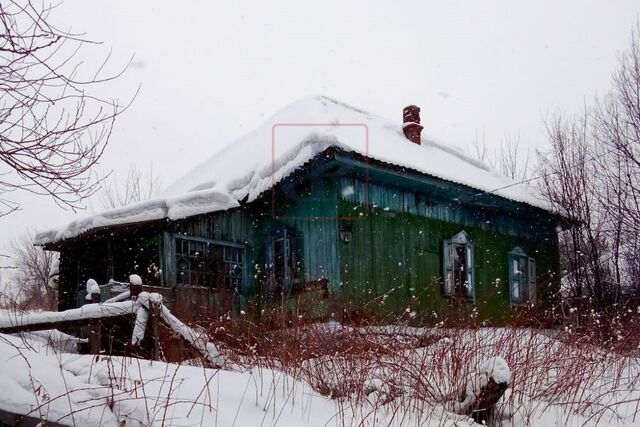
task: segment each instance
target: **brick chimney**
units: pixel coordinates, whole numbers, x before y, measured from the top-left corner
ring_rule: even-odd
[[[414,105],[410,105],[405,107],[403,111],[403,130],[406,137],[408,139],[414,143],[420,145],[421,143],[421,131],[423,130],[423,126],[420,125],[420,108]]]

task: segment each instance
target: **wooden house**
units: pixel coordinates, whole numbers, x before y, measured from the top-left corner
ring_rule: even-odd
[[[220,310],[230,302],[239,307],[250,301],[288,298],[315,288],[316,309],[326,297],[342,301],[345,312],[368,310],[426,319],[441,319],[456,301],[484,320],[499,322],[509,318],[512,312],[525,304],[546,304],[558,288],[559,255],[557,233],[563,223],[534,189],[505,177],[451,145],[423,136],[418,107],[410,106],[404,109],[403,121],[389,121],[326,97],[314,97],[295,102],[269,119],[264,125],[226,147],[165,190],[157,199],[78,220],[65,227],[39,234],[38,241],[47,250],[60,251],[59,309],[76,307],[88,277],[105,284],[111,279],[122,280],[132,273],[142,276],[145,285],[164,290],[166,300],[187,294],[192,302],[183,304],[182,311]]]

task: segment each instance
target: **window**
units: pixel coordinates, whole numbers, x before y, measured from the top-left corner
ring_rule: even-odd
[[[238,290],[242,288],[244,257],[244,251],[243,247],[225,243],[192,238],[176,237],[176,267],[177,271],[176,284],[181,285],[201,286],[221,289]]]
[[[520,247],[515,247],[509,254],[509,276],[510,296],[511,304],[516,305],[536,301],[536,267],[535,260],[527,255]]]
[[[443,255],[444,265],[444,295],[452,297],[460,297],[475,301],[474,247],[466,232],[462,231],[453,237],[444,241]]]
[[[276,230],[272,235],[267,238],[265,250],[266,258],[266,268],[267,280],[271,295],[276,296],[282,296],[287,295],[292,291],[294,284],[302,282],[303,278],[302,266],[299,260],[301,258],[298,252],[298,246],[296,243],[296,235],[293,229],[283,227]]]
[[[223,246],[225,269],[225,286],[229,289],[241,289],[243,276],[243,249],[237,247]]]

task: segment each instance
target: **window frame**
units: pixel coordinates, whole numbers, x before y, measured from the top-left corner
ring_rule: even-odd
[[[285,226],[280,226],[274,230],[265,238],[265,263],[266,283],[268,291],[271,295],[289,295],[293,290],[295,285],[304,282],[304,274],[302,262],[301,246],[298,241],[300,234],[293,227]],[[280,274],[278,274],[278,264],[281,268]],[[279,251],[277,247],[279,242],[281,245]]]
[[[175,280],[176,286],[192,287],[203,287],[211,289],[235,292],[240,292],[243,288],[246,275],[246,249],[244,245],[232,242],[209,239],[194,236],[182,235],[177,234],[173,236],[173,260],[175,267]],[[192,244],[198,246],[198,244],[207,249],[207,254],[215,251],[219,251],[219,257],[214,261],[224,268],[222,274],[218,271],[199,271],[191,267],[192,259],[197,258],[192,255],[181,253],[180,247],[181,241],[190,246]],[[189,272],[189,279],[185,280],[181,280],[181,270],[179,266],[179,261],[180,257],[185,258],[189,263],[189,268],[184,270]],[[200,274],[204,278],[203,283],[194,284],[192,276]],[[239,265],[239,270],[231,270]],[[222,281],[224,285],[220,287],[219,282]]]
[[[443,241],[443,293],[445,297],[454,298],[461,298],[475,303],[476,299],[475,268],[475,250],[474,245],[466,232],[463,230],[450,238]],[[466,275],[466,279],[462,286],[467,283],[468,292],[464,292],[462,287],[456,288],[454,280],[454,256],[453,251],[460,246],[464,247]]]
[[[536,262],[534,258],[529,256],[521,247],[517,246],[508,251],[508,275],[509,295],[511,306],[520,306],[528,304],[535,304],[537,297],[537,281]],[[519,271],[520,276],[517,280],[514,261],[518,263],[518,270],[521,261],[523,265],[523,271]],[[521,295],[515,296],[514,293],[516,280],[518,283],[518,290]]]

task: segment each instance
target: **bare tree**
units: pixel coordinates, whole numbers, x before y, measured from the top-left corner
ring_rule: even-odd
[[[606,168],[606,172],[600,181],[602,191],[603,210],[608,220],[608,224],[614,250],[616,281],[639,288],[640,277],[631,273],[637,270],[639,245],[637,237],[640,232],[640,24],[636,24],[632,37],[630,47],[621,54],[619,66],[614,74],[612,93],[596,104],[594,124],[596,138],[603,153],[601,162]]]
[[[113,173],[109,179],[105,179],[100,196],[101,205],[106,209],[111,209],[130,205],[130,204],[150,199],[159,193],[161,186],[161,181],[158,177],[154,175],[152,166],[148,171],[143,172],[132,164],[129,169],[126,177],[122,180],[118,180],[117,174]]]
[[[0,216],[17,210],[20,206],[8,196],[13,191],[24,190],[53,197],[59,205],[74,208],[78,203],[97,189],[97,180],[91,176],[90,170],[100,158],[109,139],[115,118],[126,108],[116,102],[102,99],[95,94],[97,87],[119,76],[122,72],[107,76],[101,75],[110,56],[95,70],[85,73],[77,56],[83,46],[96,43],[85,40],[79,35],[59,30],[49,21],[54,8],[51,4],[17,0],[0,3],[0,147]]]
[[[485,135],[484,130],[480,139],[477,130],[476,131],[475,139],[471,147],[471,154],[473,155],[481,161],[489,165],[494,168],[496,167],[495,161],[496,159],[486,143]]]
[[[514,133],[506,131],[502,142],[499,149],[492,150],[487,146],[484,135],[479,139],[477,134],[475,140],[471,147],[471,151],[478,159],[507,176],[518,182],[526,181],[531,178],[531,173],[535,168],[530,165],[535,160],[531,155],[531,148],[521,145],[520,136],[518,132]]]
[[[10,282],[16,291],[12,301],[16,307],[24,310],[35,309],[56,310],[56,291],[49,286],[51,268],[57,257],[56,252],[46,251],[38,246],[34,246],[34,233],[28,232],[16,240],[12,241],[10,250],[13,263],[13,274]]]
[[[547,124],[552,150],[541,158],[543,177],[542,189],[550,201],[559,212],[580,222],[580,226],[572,228],[563,234],[561,240],[564,268],[568,273],[565,278],[573,284],[575,295],[589,297],[597,310],[605,311],[621,307],[623,293],[627,296],[640,292],[640,192],[640,25],[632,33],[631,46],[621,54],[619,65],[614,74],[612,91],[603,98],[595,100],[580,116],[573,118],[556,117]]]
[[[497,158],[496,163],[499,167],[501,172],[505,175],[519,182],[524,181],[530,178],[530,172],[533,168],[529,165],[532,162],[531,151],[529,147],[522,147],[519,132],[513,133],[507,131],[504,135],[504,139],[497,154]]]
[[[581,226],[571,227],[561,236],[560,243],[565,271],[570,273],[565,278],[565,284],[570,283],[574,296],[581,297],[586,295],[594,297],[599,304],[605,303],[604,283],[606,275],[601,261],[605,250],[606,233],[603,217],[600,213],[601,199],[595,180],[603,171],[594,160],[598,156],[590,130],[591,123],[587,111],[581,116],[569,119],[557,116],[547,123],[547,129],[552,148],[550,154],[540,156],[540,168],[542,172],[541,188],[553,207],[564,216],[579,222]]]

